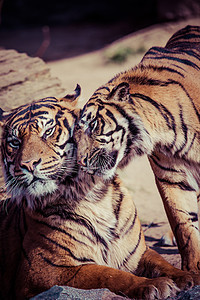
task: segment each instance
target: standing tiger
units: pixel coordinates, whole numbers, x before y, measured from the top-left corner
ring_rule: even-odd
[[[199,195],[200,169],[200,27],[188,26],[173,35],[164,48],[158,47],[151,48],[144,56],[141,62],[134,68],[117,75],[106,84],[98,89],[89,100],[83,109],[80,120],[77,126],[77,136],[79,137],[78,158],[83,170],[102,177],[106,180],[112,178],[116,171],[117,167],[122,168],[134,157],[147,154],[154,173],[156,182],[162,198],[167,215],[178,245],[182,260],[182,269],[200,273],[200,234],[198,224],[198,208],[197,204]]]
[[[80,111],[75,108],[75,102],[80,93],[80,89],[78,85],[74,94],[68,95],[62,99],[46,98],[36,102],[22,106],[8,113],[2,112],[3,133],[2,140],[2,157],[4,165],[6,184],[12,198],[0,201],[0,299],[5,300],[27,299],[55,285],[65,285],[85,289],[91,289],[105,287],[118,294],[122,293],[130,297],[142,299],[163,299],[176,294],[181,289],[186,289],[199,282],[198,278],[188,272],[176,269],[164,260],[160,255],[146,247],[144,237],[134,204],[126,189],[116,175],[109,180],[105,180],[98,176],[88,174],[78,169],[76,158],[76,146],[72,135],[75,122]]]

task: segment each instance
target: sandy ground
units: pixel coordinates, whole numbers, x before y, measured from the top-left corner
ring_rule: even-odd
[[[127,36],[107,46],[107,47],[94,52],[90,52],[86,54],[67,59],[59,60],[47,63],[53,75],[61,79],[63,87],[65,88],[67,93],[73,90],[78,82],[82,86],[82,92],[81,103],[84,103],[100,85],[104,84],[116,74],[137,64],[141,59],[144,53],[138,53],[137,49],[142,48],[147,50],[152,46],[164,46],[167,41],[172,34],[179,29],[187,25],[200,25],[200,19],[193,19],[177,23],[169,24],[156,25]],[[120,171],[120,175],[131,194],[137,207],[145,233],[147,244],[163,255],[166,259],[174,265],[180,268],[180,256],[176,247],[160,247],[159,242],[162,235],[168,231],[169,227],[161,199],[154,182],[154,177],[146,157],[135,159],[125,170]],[[122,64],[107,63],[106,55],[118,49],[129,47],[134,48],[137,54],[129,56],[128,60]]]

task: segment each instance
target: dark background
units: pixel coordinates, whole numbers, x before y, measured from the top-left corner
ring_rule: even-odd
[[[126,21],[136,29],[153,23],[174,20],[187,17],[191,15],[199,15],[200,11],[200,0],[119,0],[103,0],[99,1],[91,0],[77,0],[73,1],[63,0],[56,0],[52,1],[48,0],[1,0],[2,4],[2,25],[9,27],[25,25],[27,26],[44,25],[51,25],[70,24],[74,22],[93,22],[97,23],[119,21]]]
[[[118,1],[110,0],[103,0],[99,1],[91,0],[75,0],[77,1],[59,0],[50,1],[44,0],[0,0],[1,19],[0,32],[0,48],[13,48],[21,52],[26,52],[32,56],[41,56],[45,61],[52,60],[64,57],[68,57],[99,49],[119,38],[125,35],[148,26],[162,22],[175,21],[195,16],[200,16],[200,0],[122,0]],[[41,51],[41,46],[43,42],[43,51]]]

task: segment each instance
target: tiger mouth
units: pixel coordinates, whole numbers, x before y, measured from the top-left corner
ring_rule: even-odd
[[[37,183],[44,184],[44,183],[52,180],[54,179],[48,178],[41,178],[37,176],[34,175],[32,179],[32,180],[29,181],[28,179],[23,180],[23,182],[19,182],[19,186],[24,187],[25,190],[28,187],[30,187],[35,184],[36,185]]]
[[[40,181],[40,182],[45,180],[43,179],[42,179],[36,176],[35,175],[29,185],[31,185],[36,182]]]
[[[104,150],[100,151],[94,151],[90,157],[89,159],[87,155],[84,161],[85,165],[81,165],[81,170],[91,175],[97,175],[99,176],[105,174],[111,169],[114,167],[115,167],[118,155],[118,151],[115,150],[113,151],[109,154]]]

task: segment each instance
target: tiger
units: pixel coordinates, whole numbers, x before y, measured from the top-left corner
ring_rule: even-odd
[[[83,171],[99,176],[107,180],[115,176],[117,170],[126,166],[133,158],[146,155],[149,159],[171,228],[175,237],[181,257],[181,269],[200,274],[200,235],[198,221],[198,212],[200,172],[200,101],[199,97],[200,91],[200,27],[188,25],[178,31],[170,38],[165,47],[153,47],[148,50],[139,64],[128,70],[119,73],[105,84],[98,88],[85,104],[75,130],[75,136],[79,139],[78,155],[77,159]]]
[[[108,180],[82,171],[77,162],[77,144],[73,136],[75,125],[80,116],[80,110],[76,105],[81,92],[78,84],[75,91],[62,98],[48,97],[19,107],[9,112],[1,111],[1,124],[3,128],[1,150],[8,197],[0,202],[0,299],[13,300],[29,299],[55,285],[64,285],[82,289],[107,288],[114,293],[137,299],[163,299],[174,296],[181,289],[188,289],[196,283],[196,278],[189,273],[175,268],[166,261],[156,252],[147,247],[135,206],[127,190],[117,175]]]

